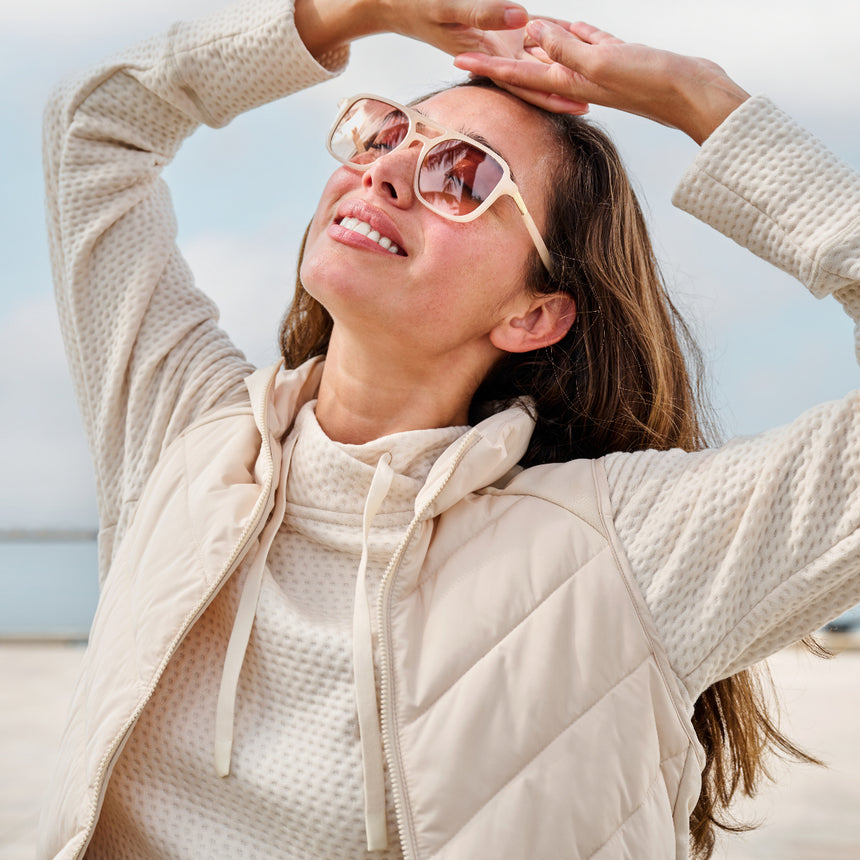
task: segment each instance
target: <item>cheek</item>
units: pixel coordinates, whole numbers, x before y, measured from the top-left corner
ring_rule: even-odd
[[[311,221],[306,240],[300,270],[300,277],[306,290],[317,298],[313,290],[314,276],[317,260],[318,244],[322,236],[334,217],[339,200],[355,186],[357,174],[344,168],[339,168],[327,181]]]
[[[350,171],[344,168],[339,168],[331,176],[324,187],[312,220],[308,240],[308,245],[325,229],[333,218],[339,201],[344,195],[355,187],[359,175],[354,171]]]
[[[485,306],[487,302],[502,304],[521,289],[531,244],[527,236],[525,242],[510,226],[495,224],[492,220],[480,218],[466,223],[441,222],[427,239],[432,243],[437,270],[443,272],[442,284],[457,285],[458,290],[474,303]]]
[[[510,232],[484,216],[470,222],[454,222],[445,220],[431,213],[426,219],[423,228],[424,252],[438,269],[448,269],[454,279],[496,280],[501,273],[508,273],[519,252],[518,244],[510,241]]]
[[[430,284],[433,288],[417,291],[420,310],[415,324],[448,332],[454,339],[485,334],[515,307],[519,307],[521,298],[527,293],[523,276],[528,248],[522,248],[506,234],[491,230],[482,230],[476,221],[473,230],[470,224],[457,224],[443,237],[444,230],[430,237],[435,251],[433,263],[420,276],[421,284]]]

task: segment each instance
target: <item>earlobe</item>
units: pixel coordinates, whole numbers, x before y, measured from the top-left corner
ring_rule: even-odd
[[[507,352],[518,353],[527,352],[557,343],[566,335],[575,320],[576,310],[572,297],[564,293],[556,293],[540,297],[530,305],[525,313],[512,316],[501,322],[490,332],[490,338],[494,346]]]

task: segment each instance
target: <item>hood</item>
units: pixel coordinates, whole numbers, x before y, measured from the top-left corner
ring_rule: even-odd
[[[416,498],[415,509],[422,519],[429,519],[443,512],[471,493],[495,483],[512,471],[526,452],[534,427],[534,422],[524,404],[509,408],[484,420],[444,451],[432,468],[423,487]],[[288,431],[298,410],[315,397],[318,390],[324,364],[324,357],[317,357],[292,370],[283,369],[282,363],[256,371],[246,381],[256,422],[261,434],[267,431],[272,439],[279,439]]]

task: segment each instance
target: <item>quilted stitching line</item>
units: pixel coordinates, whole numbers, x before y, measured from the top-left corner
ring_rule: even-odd
[[[589,855],[590,859],[594,857],[602,851],[613,839],[617,838],[622,829],[625,825],[644,805],[651,796],[659,783],[661,774],[658,767],[658,770],[639,803],[622,821],[620,821],[611,834],[596,850]]]
[[[550,591],[511,627],[507,630],[470,664],[447,686],[431,701],[418,711],[415,717],[410,722],[411,726],[415,724],[478,665],[484,660],[509,637],[533,616],[536,611],[563,588],[571,583],[579,572],[591,564],[598,557],[608,549],[603,546],[600,550],[571,572]]]
[[[458,552],[462,551],[463,546],[456,546],[429,571],[421,574],[415,590],[419,590],[422,586],[436,578],[441,570],[449,564],[451,560]],[[486,522],[475,532],[471,534],[473,539],[481,535],[498,524],[498,520],[494,519]],[[472,570],[467,570],[453,580],[452,585],[472,575]],[[506,515],[525,499],[521,498],[515,499],[503,514]]]
[[[575,715],[519,768],[490,796],[477,808],[467,821],[440,846],[440,851],[461,833],[478,815],[482,810],[529,767],[551,746],[585,716],[592,711],[595,706],[628,678],[637,672],[648,660],[652,659],[650,653],[632,669],[626,673],[607,689],[590,705],[586,709]],[[659,777],[659,770],[655,779]]]

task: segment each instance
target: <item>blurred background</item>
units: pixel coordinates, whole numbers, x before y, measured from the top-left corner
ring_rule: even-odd
[[[79,652],[47,650],[40,643],[84,640],[96,600],[94,486],[68,378],[51,295],[51,278],[43,225],[39,119],[47,95],[57,80],[136,40],[163,30],[174,20],[202,14],[216,6],[211,0],[150,0],[146,4],[99,0],[30,0],[0,7],[0,65],[3,130],[0,140],[4,205],[0,210],[0,638],[0,711],[18,740],[31,728],[26,756],[36,756],[55,743]],[[349,70],[338,79],[239,118],[225,130],[201,129],[185,146],[167,173],[179,218],[179,241],[201,284],[220,304],[224,326],[255,363],[269,363],[277,359],[275,329],[291,297],[297,244],[333,164],[324,149],[324,137],[339,98],[360,91],[378,92],[405,101],[462,77],[447,58],[422,45],[393,37],[374,37],[355,44]],[[670,206],[670,194],[697,147],[680,134],[645,121],[595,108],[591,115],[613,133],[639,189],[670,291],[698,336],[709,364],[709,387],[724,437],[753,433],[786,422],[817,402],[840,397],[858,384],[852,325],[834,301],[815,301],[797,283]],[[860,169],[860,56],[856,46],[860,5],[837,0],[697,4],[544,0],[530,12],[586,20],[625,38],[715,59],[749,92],[765,92],[851,164]],[[31,801],[0,819],[0,849],[27,841],[34,813]],[[838,700],[823,706],[859,715],[856,672],[853,685],[831,685]],[[54,719],[39,735],[25,709],[37,705]],[[803,857],[839,857],[832,845],[822,854],[809,847]],[[852,831],[860,847],[860,823]]]

